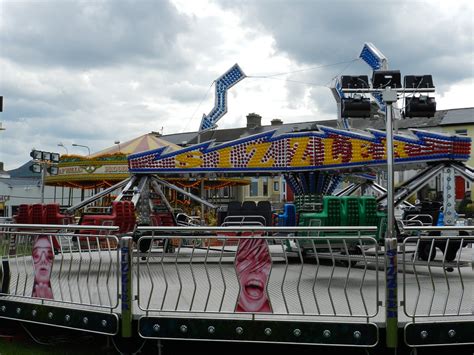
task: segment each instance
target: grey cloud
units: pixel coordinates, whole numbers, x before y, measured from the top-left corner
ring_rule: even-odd
[[[74,68],[83,68],[100,67],[122,63],[136,63],[171,68],[187,62],[181,54],[176,42],[180,34],[189,30],[187,18],[177,13],[176,9],[167,1],[130,1],[126,0],[110,1],[57,1],[28,1],[24,2],[8,1],[2,3],[2,22],[0,34],[0,41],[2,45],[2,55],[18,62],[36,65],[55,65]]]
[[[274,38],[276,50],[285,53],[303,67],[310,67],[343,61],[358,57],[364,42],[372,42],[388,57],[390,68],[400,69],[402,75],[413,74],[432,74],[438,93],[442,93],[455,83],[461,80],[474,77],[473,55],[474,51],[473,32],[473,7],[462,8],[450,17],[437,7],[437,4],[426,1],[303,1],[263,0],[259,1],[243,0],[216,0],[225,8],[233,10],[240,15],[243,25],[255,29],[263,30]],[[299,74],[287,75],[287,79],[316,84],[309,86],[287,83],[287,97],[291,107],[296,107],[306,93],[306,88],[310,87],[310,97],[318,111],[318,115],[336,115],[336,106],[331,93],[320,85],[326,85],[334,75],[339,75],[346,65],[338,65],[333,67],[322,68]],[[366,74],[370,76],[371,70],[364,62],[360,61],[351,64],[343,74]]]
[[[260,26],[274,36],[278,50],[285,52],[303,65],[331,63],[357,57],[364,42],[373,42],[389,59],[391,66],[399,69],[405,73],[432,73],[440,84],[459,80],[472,73],[473,33],[473,8],[462,9],[451,18],[442,13],[435,3],[415,1],[251,1],[219,0],[223,6],[241,12],[244,24],[251,27]]]

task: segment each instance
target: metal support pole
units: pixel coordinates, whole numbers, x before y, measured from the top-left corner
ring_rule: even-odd
[[[42,205],[44,203],[44,199],[45,181],[47,165],[46,163],[41,163],[41,200]]]
[[[398,274],[397,255],[398,246],[396,234],[394,230],[394,225],[395,221],[394,214],[394,154],[393,139],[392,116],[392,103],[397,101],[397,93],[388,89],[383,94],[384,101],[387,103],[386,108],[386,147],[387,169],[387,226],[385,242],[386,264],[386,304],[386,346],[389,348],[396,348],[398,344],[398,282],[397,278]]]
[[[132,274],[132,237],[122,237],[120,241],[121,257],[121,311],[122,315],[121,332],[122,337],[128,338],[132,337],[133,302],[132,289],[133,291]]]
[[[0,292],[4,294],[8,294],[9,293],[9,289],[11,274],[10,272],[9,261],[8,257],[2,255],[1,260],[2,266],[0,269]],[[11,239],[14,236],[10,236]]]
[[[456,214],[455,205],[456,201],[455,184],[455,172],[454,168],[450,167],[443,168],[443,206],[444,218],[443,223],[447,226],[452,226],[456,224]]]
[[[200,195],[201,199],[205,199],[204,193],[205,195],[204,181],[204,177],[201,178],[200,191]],[[205,225],[205,205],[201,203],[201,224],[204,225]]]

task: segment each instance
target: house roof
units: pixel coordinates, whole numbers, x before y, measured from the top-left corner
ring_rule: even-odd
[[[337,127],[337,119],[332,120],[314,121],[291,123],[287,123],[279,125],[266,125],[253,128],[244,127],[227,129],[218,129],[205,132],[201,134],[199,141],[204,142],[214,140],[217,144],[230,141],[250,135],[266,132],[272,130],[277,130],[276,135],[297,131],[317,129],[317,125],[332,127]],[[474,108],[468,108],[464,109],[440,110],[435,113],[434,117],[407,117],[397,121],[397,129],[403,129],[417,128],[421,129],[432,128],[447,124],[474,123],[473,115],[474,113]],[[384,117],[378,116],[374,116],[370,118],[357,118],[349,120],[352,128],[360,130],[374,129],[381,130],[385,130],[385,122]],[[198,140],[198,132],[187,132],[161,136],[162,138],[179,145],[188,145],[197,144]],[[457,120],[454,120],[455,116]]]
[[[31,160],[21,166],[15,169],[7,171],[7,172],[10,176],[12,179],[17,178],[29,178],[40,179],[41,177],[41,173],[37,173],[30,171],[30,167],[35,163]]]
[[[474,107],[469,108],[465,108],[446,110],[443,118],[440,125],[444,125],[467,124],[474,124]]]

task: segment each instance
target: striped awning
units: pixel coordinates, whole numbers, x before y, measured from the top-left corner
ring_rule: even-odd
[[[169,151],[174,151],[182,148],[177,145],[160,138],[156,133],[149,133],[128,141],[121,143],[116,144],[113,146],[92,154],[88,158],[93,158],[105,155],[111,155],[115,154],[120,153],[127,155],[133,154],[156,149],[164,147],[168,147]]]

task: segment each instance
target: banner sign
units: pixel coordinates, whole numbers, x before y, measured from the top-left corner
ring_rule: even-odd
[[[127,174],[128,172],[127,166],[124,164],[117,164],[113,165],[85,165],[69,166],[59,167],[59,175],[64,176],[68,176],[90,174]]]
[[[49,236],[37,236],[34,240],[32,255],[34,270],[34,280],[33,284],[32,297],[37,298],[54,299],[51,283],[51,276],[54,260],[54,250]]]
[[[318,131],[292,133],[275,136],[275,130],[212,146],[212,141],[188,147],[168,154],[164,148],[128,156],[129,172],[136,173],[230,172],[307,171],[322,169],[345,169],[369,166],[382,166],[386,165],[385,132],[370,129],[369,134],[331,128],[320,126]],[[471,144],[471,138],[463,136],[443,134],[417,130],[412,130],[413,135],[394,135],[395,163],[403,164],[445,160],[469,160]]]
[[[239,282],[239,294],[235,309],[236,312],[265,313],[271,313],[272,309],[267,290],[267,286],[272,264],[269,248],[265,239],[260,239],[256,235],[255,238],[240,239],[235,259],[235,267]]]

